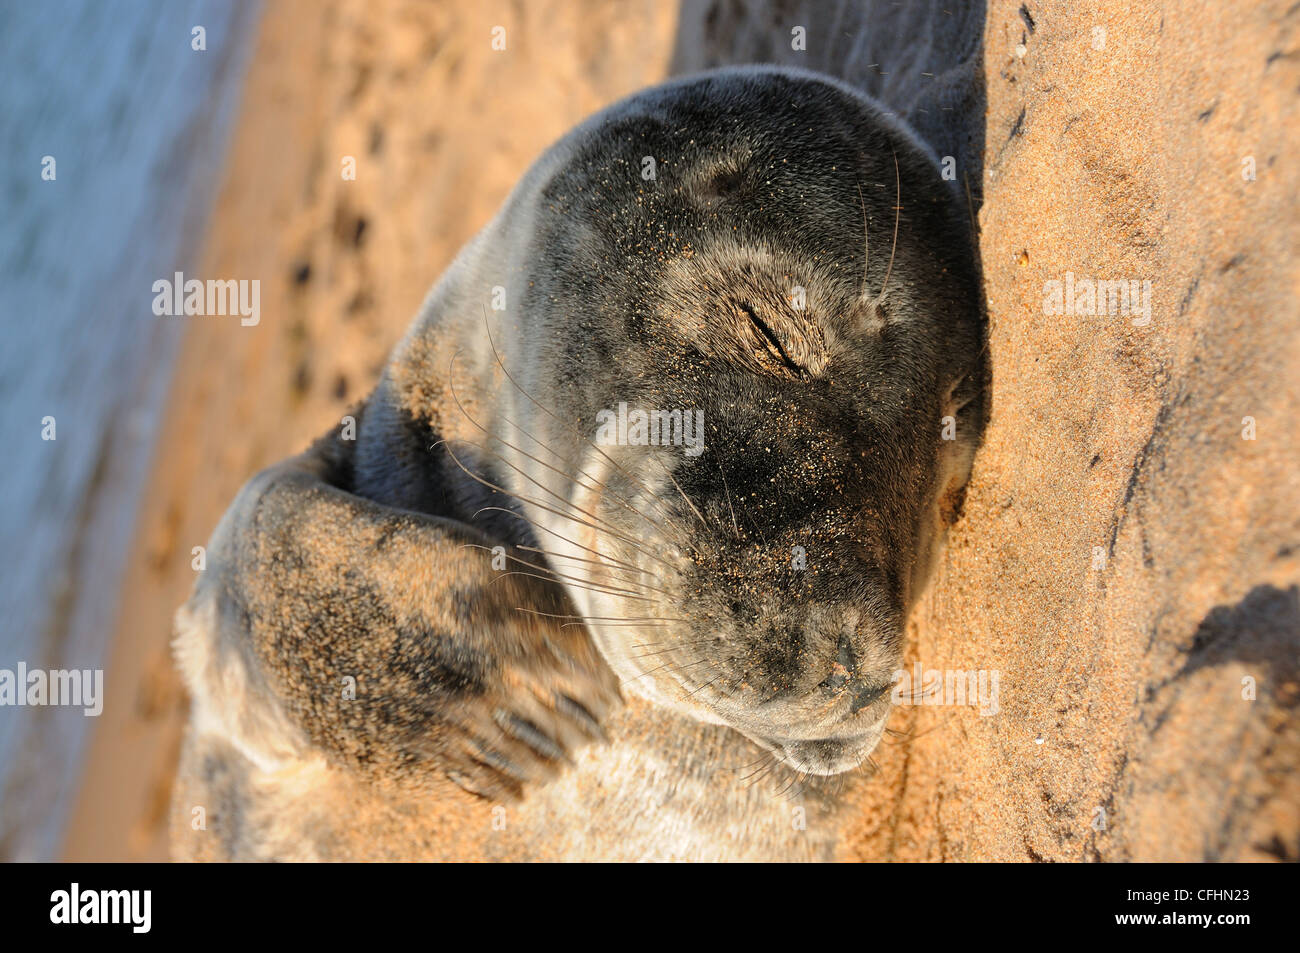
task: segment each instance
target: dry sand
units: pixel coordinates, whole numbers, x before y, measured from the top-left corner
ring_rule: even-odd
[[[981,235],[994,374],[993,419],[948,557],[916,619],[912,655],[932,667],[1000,670],[1002,712],[990,719],[962,710],[913,708],[895,718],[916,735],[886,762],[888,795],[864,813],[860,855],[903,859],[1190,860],[1300,859],[1300,677],[1300,486],[1294,425],[1300,394],[1297,313],[1300,173],[1295,164],[1300,12],[1284,3],[1229,5],[1032,4],[1033,31],[1013,4],[995,4],[984,32],[988,107]],[[1140,328],[1123,316],[1044,315],[1044,285],[1069,271],[1080,277],[1152,280],[1153,322]],[[1241,437],[1246,416],[1257,420],[1257,440]],[[1254,156],[1256,180],[1242,179],[1245,156]],[[1243,699],[1245,678],[1255,679],[1257,697]]]

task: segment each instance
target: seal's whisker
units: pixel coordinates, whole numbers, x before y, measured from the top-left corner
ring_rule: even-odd
[[[477,518],[478,514],[487,511],[498,511],[516,518],[528,524],[529,528],[540,530],[576,547],[606,559],[618,565],[626,567],[630,570],[635,570],[639,567],[620,561],[574,541],[555,531],[543,526],[532,524],[525,516],[507,507],[491,506],[484,506],[475,511],[471,519]],[[520,549],[534,550],[534,548],[521,546]]]
[[[863,234],[864,256],[863,274],[861,292],[861,297],[866,298],[866,285],[868,277],[869,253],[869,237],[868,218],[860,182],[857,182],[857,188],[863,221]]]
[[[906,693],[899,693],[898,698],[902,702],[919,705],[923,705],[927,699],[935,694],[935,688],[933,685],[929,688],[921,687]]]
[[[688,693],[686,697],[689,698],[693,696],[698,692],[712,684],[720,678],[722,678],[725,672],[721,672],[708,681],[703,683]],[[719,664],[725,664],[728,662],[736,660],[737,656],[731,656]]]
[[[764,774],[775,776],[776,772],[787,766],[787,757],[783,754],[773,753],[776,757],[772,764],[771,768]],[[778,792],[773,792],[773,796],[777,796]]]
[[[448,454],[460,469],[474,480],[506,496],[537,506],[545,511],[588,527],[599,533],[604,531],[600,527],[549,506],[539,501],[513,493],[470,471],[459,459],[446,440],[436,442],[434,446],[441,444],[446,448]],[[656,555],[645,550],[629,537],[613,531],[611,534],[623,540],[642,553],[672,568],[669,564]]]
[[[767,762],[771,758],[775,757],[774,753],[770,750],[749,739],[752,745],[758,748],[759,756],[753,760],[740,765],[736,770],[743,770],[747,768],[754,767]]]
[[[499,414],[500,418],[561,462],[573,467],[577,473],[564,473],[587,490],[593,489],[581,482],[575,474],[580,474],[622,503],[633,512],[639,514],[658,529],[659,527],[650,518],[634,507],[626,497],[616,493],[605,483],[534,435],[523,426],[504,414]],[[676,521],[670,513],[663,509],[657,498],[651,498],[657,508],[663,515],[664,520],[672,525],[681,532],[685,529]]]
[[[899,217],[901,209],[901,180],[896,151],[893,149],[893,155],[896,174],[896,188],[895,219],[893,239],[893,244],[891,248],[891,255],[880,293],[877,300],[883,300],[891,273],[896,251],[899,226]]]
[[[963,170],[963,178],[967,203],[968,212],[971,228],[971,235],[972,247],[979,247],[979,234],[976,214],[971,192],[968,173]]]
[[[765,546],[771,545],[770,544],[759,523],[745,505],[745,497],[741,496],[740,499],[742,504],[740,512],[754,529],[758,536],[762,539]],[[725,485],[725,476],[724,478],[724,487]]]
[[[778,763],[776,757],[769,751],[763,764],[754,772],[744,778],[739,779],[743,787],[748,788],[754,787],[762,781],[772,770]]]
[[[740,765],[736,769],[738,772],[758,765],[766,761],[770,754],[770,753],[764,750],[760,757]]]
[[[976,355],[975,361],[975,365],[963,375],[955,380],[950,387],[948,395],[950,399],[961,385],[967,381],[981,366],[981,362],[988,350],[989,342],[986,340],[984,344]],[[961,408],[966,406],[976,395],[972,395],[962,402]]]
[[[655,627],[667,627],[670,623],[663,622],[635,622],[617,623],[604,623],[601,625],[609,627],[632,628]],[[561,628],[587,625],[590,623],[583,621],[561,623]]]
[[[668,596],[664,590],[630,579],[615,578],[608,582],[594,577],[588,578],[578,577],[562,574],[547,566],[537,565],[505,553],[507,558],[524,565],[550,573],[554,576],[604,588],[614,591],[625,591],[620,586],[631,586],[636,592],[657,591]],[[474,513],[472,519],[485,510],[492,509],[518,516],[514,511],[501,507],[484,507]],[[465,547],[484,549],[488,551],[493,550],[480,544],[465,544]],[[516,547],[530,551],[545,553],[532,547]]]
[[[897,742],[892,742],[892,744],[906,744],[934,731],[945,726],[947,719],[940,720],[923,730],[918,732],[913,729],[902,731],[886,728],[885,731],[899,739]]]
[[[464,416],[490,440],[495,440],[542,466],[570,480],[588,490],[593,489],[584,484],[573,474],[549,464],[506,440],[498,434],[490,432],[469,414],[460,402],[450,375],[454,374],[454,364],[459,352],[452,359],[452,365],[449,369],[449,383],[452,396]],[[584,512],[562,496],[546,487],[512,462],[486,448],[480,448],[492,454],[530,481],[580,511]],[[623,500],[606,487],[608,494],[630,512],[642,518],[652,529],[658,535],[666,540],[658,524]],[[559,455],[512,421],[508,421],[535,442],[544,447],[554,455]],[[583,474],[594,480],[589,474]]]
[[[537,547],[521,546],[517,549],[538,553],[553,558],[559,558],[586,563],[599,566],[607,571],[611,568],[598,561],[559,553],[550,553]],[[618,570],[625,572],[632,572],[646,575],[656,579],[661,578],[656,574],[638,567]]]
[[[792,788],[807,776],[803,771],[793,771],[787,782],[776,792],[776,796],[786,799]],[[802,788],[794,794],[802,793]]]
[[[818,780],[818,787],[825,791],[835,798],[839,798],[847,792],[853,779],[860,770],[860,766],[853,769],[831,777],[823,777]]]
[[[680,486],[671,472],[666,474],[686,503],[699,519],[702,524],[708,526],[707,522],[694,503],[688,497]]]
[[[657,650],[652,652],[648,652],[635,655],[629,655],[628,658],[638,660],[655,657],[673,651],[680,646],[673,645],[666,648]],[[683,643],[681,647],[696,643]]]
[[[762,531],[758,522],[742,504],[742,513],[754,527],[760,537],[763,541],[765,546],[769,546],[770,544],[766,536]]]
[[[511,561],[530,568],[549,573],[556,578],[570,580],[609,588],[611,592],[634,592],[655,591],[665,595],[671,595],[665,591],[647,586],[640,586],[635,590],[622,590],[596,580],[591,580],[564,574],[543,565],[539,565],[506,553],[505,558]],[[465,544],[460,548],[475,548],[491,552],[493,548],[477,544]]]
[[[725,474],[720,459],[718,462],[719,472],[722,477],[734,532],[737,539],[741,539],[741,534],[736,519],[734,507],[732,505],[731,496]]]
[[[755,778],[753,782],[750,786],[756,785],[760,782],[767,780],[775,776],[777,771],[785,766],[785,759],[777,757],[773,755],[768,765],[759,776]]]
[[[585,584],[574,582],[573,586],[599,594],[615,594],[624,595],[624,598],[650,602],[657,601],[650,597],[639,596],[630,592],[612,591],[603,587],[599,588],[594,585]],[[505,571],[489,581],[488,585],[491,585],[505,577],[515,575],[524,576],[550,582],[556,582],[556,578],[520,571]]]
[[[532,483],[571,508],[601,522],[607,526],[612,526],[608,522],[576,505],[562,495],[550,489],[511,461],[487,447],[465,441],[460,441],[490,454]],[[484,430],[489,439],[494,439],[558,474],[573,480],[580,485],[584,485],[571,475],[540,460],[501,438]],[[658,535],[666,540],[657,524],[634,509],[628,507],[630,511],[646,520]]]
[[[806,781],[809,780],[809,772],[805,771],[800,771],[794,778],[794,784],[792,784],[785,794],[785,800],[792,801],[798,797],[803,797],[803,793],[809,786]]]
[[[609,486],[575,464],[529,432],[519,424],[502,414],[500,419],[514,427],[540,447],[544,449],[557,459],[574,467],[578,473],[590,480],[606,494],[628,511],[642,518],[662,537],[666,539],[660,526],[623,496],[613,491]],[[553,471],[567,477],[586,490],[594,492],[594,488],[583,483],[576,474],[554,467],[528,454],[520,448],[514,447],[498,436],[492,435],[497,439],[533,460]],[[680,530],[680,527],[669,518],[664,518]]]
[[[670,660],[659,666],[629,680],[624,680],[622,684],[629,684],[670,667],[674,665],[674,660]],[[677,669],[678,672],[684,673],[685,669],[709,660],[705,658],[699,658]]]
[[[641,592],[656,592],[668,596],[667,591],[642,580],[642,573],[597,564],[589,570],[582,566],[565,567],[588,581],[609,587],[629,587]],[[657,581],[662,581],[656,576],[651,576]],[[587,575],[583,575],[585,569]]]
[[[504,552],[505,558],[531,568],[550,573],[558,578],[573,579],[586,583],[603,586],[609,588],[617,588],[625,585],[631,587],[640,592],[655,591],[665,595],[670,595],[666,591],[637,581],[625,579],[612,579],[608,581],[602,579],[577,577],[564,574],[546,565],[540,565],[509,554]],[[492,552],[494,548],[480,544],[469,543],[461,545],[461,548],[474,548]],[[542,552],[529,546],[528,551],[535,552]],[[526,547],[516,547],[522,550]]]
[[[713,641],[713,637],[709,637],[702,639],[675,643],[667,648],[638,655],[629,656],[630,658],[639,659],[652,657],[672,651],[676,649],[705,643]]]
[[[469,443],[469,441],[462,441],[469,445],[496,458],[522,476],[532,484],[542,490],[551,495],[561,503],[570,508],[587,516],[591,516],[591,519],[596,520],[605,525],[613,532],[617,534],[617,529],[596,515],[584,510],[568,499],[557,493],[531,476],[522,469],[505,458],[493,450],[487,449],[487,447],[478,446],[477,443]],[[461,413],[468,421],[482,431],[488,439],[495,439],[514,450],[518,451],[541,464],[546,468],[548,464],[544,463],[523,451],[509,443],[503,439],[490,433],[484,426],[474,419],[460,402],[460,395],[456,393],[455,374],[456,364],[456,360],[460,355],[460,351],[456,351],[451,357],[451,362],[447,368],[447,385],[451,392],[451,397],[455,402]],[[438,446],[438,443],[442,443],[442,445],[447,447],[447,452],[451,452],[451,443],[442,438],[442,441],[435,442],[431,450]],[[493,485],[493,489],[497,489],[503,493],[508,493],[508,491]],[[554,471],[561,474],[559,475],[573,477],[562,471]],[[515,496],[516,499],[524,499],[515,494],[510,494]],[[475,476],[467,471],[470,476]],[[655,527],[656,532],[658,532],[658,527]],[[452,455],[452,459],[455,459],[455,455]],[[620,537],[626,540],[628,537]],[[456,460],[459,466],[459,460]],[[555,469],[553,466],[549,469]],[[480,482],[483,482],[480,477]]]
[[[590,563],[601,567],[607,570],[616,568],[620,571],[643,574],[658,579],[658,575],[648,570],[615,558],[584,546],[579,546],[585,551],[591,552],[602,558],[598,560],[590,560],[558,553],[552,553],[538,547],[520,545],[516,548],[526,551],[535,552],[550,558],[562,558]],[[552,531],[548,531],[562,540],[576,546],[581,545]]]
[[[598,588],[610,594],[643,595],[638,590],[624,589],[594,580],[583,579],[558,573],[546,567],[530,563],[507,554],[506,558],[530,568],[549,573],[553,580],[564,580],[590,588],[594,590]]]
[[[494,457],[517,472],[527,480],[557,499],[564,505],[591,518],[602,524],[611,532],[618,537],[635,544],[630,538],[622,534],[614,527],[606,521],[595,515],[577,506],[565,497],[547,487],[510,461],[501,455],[490,449],[465,441],[461,441]],[[451,396],[463,415],[476,427],[491,439],[494,437],[466,411],[457,394],[454,381],[455,371],[455,363],[461,352],[457,351],[451,358],[448,381]],[[494,484],[489,484],[481,478],[476,476],[461,466],[461,469],[471,476],[499,491],[514,496],[518,499],[525,499],[515,494],[511,494],[505,489]],[[451,451],[450,442],[445,439],[435,443],[430,449],[436,448],[441,442],[460,466],[460,462]],[[499,441],[508,446],[513,446],[496,437]]]
[[[678,619],[662,619],[653,616],[633,617],[627,617],[621,616],[613,617],[586,616],[578,614],[563,614],[547,613],[522,607],[516,607],[515,611],[519,611],[543,617],[566,620],[589,621],[646,621],[651,620],[669,622],[685,622],[690,620]]]
[[[741,766],[738,771],[743,770],[754,765],[758,765],[750,773],[736,779],[743,784],[752,778],[757,781],[775,761],[774,755],[770,752],[765,752],[764,756],[749,764]],[[746,783],[746,787],[751,786]]]
[[[564,420],[529,394],[514,378],[506,368],[496,348],[487,321],[486,307],[483,311],[485,328],[494,357],[499,367],[510,382],[523,396],[557,422],[568,426],[570,430],[628,478],[639,485],[652,499],[656,499],[656,495],[652,489],[624,468],[614,459],[589,440],[570,423]]]

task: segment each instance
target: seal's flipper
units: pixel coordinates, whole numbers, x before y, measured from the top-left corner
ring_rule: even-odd
[[[223,735],[262,770],[272,770],[317,748],[332,761],[384,781],[418,789],[439,773],[485,797],[519,797],[527,785],[549,779],[575,748],[600,736],[600,723],[619,698],[617,680],[592,647],[584,628],[560,621],[573,612],[556,583],[511,572],[492,540],[462,523],[380,505],[348,491],[353,445],[334,432],[297,457],[263,471],[246,484],[222,520],[208,546],[206,567],[177,619],[176,654],[194,700],[194,731]]]

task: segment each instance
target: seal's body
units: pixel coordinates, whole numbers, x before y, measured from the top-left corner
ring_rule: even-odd
[[[211,540],[208,568],[178,619],[177,655],[195,704],[174,811],[176,853],[197,858],[827,858],[835,848],[844,777],[870,754],[884,729],[906,613],[924,582],[944,522],[952,517],[982,425],[980,298],[966,220],[931,156],[872,103],[834,81],[799,71],[751,68],[706,74],[642,92],[581,125],[542,157],[435,288],[351,430],[345,424],[300,457],[261,473],[243,489]]]

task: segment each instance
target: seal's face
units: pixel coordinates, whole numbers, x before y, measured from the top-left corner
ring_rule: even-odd
[[[528,313],[546,316],[524,332],[532,349],[531,381],[549,380],[554,416],[531,415],[554,472],[516,456],[520,467],[565,498],[568,506],[529,510],[544,549],[625,687],[703,719],[732,725],[798,770],[825,775],[850,769],[869,755],[883,730],[909,609],[923,581],[943,514],[963,485],[979,428],[979,402],[966,398],[980,386],[979,304],[967,219],[935,165],[908,136],[862,97],[810,75],[766,70],[729,72],[656,89],[624,103],[572,141],[568,160],[541,186],[536,265],[523,292]]]

